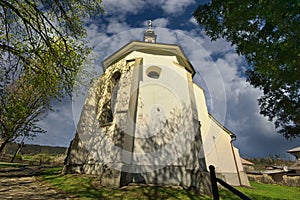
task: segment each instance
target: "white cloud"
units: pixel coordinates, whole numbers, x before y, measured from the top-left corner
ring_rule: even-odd
[[[117,12],[120,19],[124,17],[124,15],[131,14],[136,14],[148,8],[155,8],[159,7],[165,12],[168,14],[173,14],[171,15],[178,14],[176,15],[183,13],[187,7],[196,3],[194,0],[103,0],[104,8],[106,13],[110,15],[115,15]]]
[[[166,0],[168,1],[164,1],[164,3],[162,5],[162,9],[169,14],[174,14],[183,13],[187,6],[194,4],[196,2],[193,0]]]
[[[117,34],[123,31],[125,31],[129,29],[130,27],[126,24],[128,23],[118,21],[116,18],[110,18],[109,20],[108,18],[108,23],[106,32],[108,33]]]
[[[146,2],[141,0],[103,0],[104,8],[105,12],[108,14],[114,14],[118,13],[119,17],[120,15],[122,16],[128,14],[135,14],[139,12],[146,6]]]
[[[189,6],[195,4],[195,1],[193,0],[153,0],[151,1],[147,1],[147,3],[150,7],[152,5],[158,7],[159,7],[165,12],[168,14],[174,15],[174,14],[178,15],[184,12],[185,9]]]
[[[189,20],[189,22],[197,26],[199,25],[195,18],[193,17],[192,16]]]
[[[168,25],[169,21],[167,18],[155,18],[157,19],[152,19],[153,28],[156,29],[156,27],[164,28]],[[143,26],[147,27],[148,25],[148,20],[146,20],[145,22],[144,20]]]
[[[88,46],[89,45],[92,49],[93,48],[103,41],[104,41],[109,38],[105,32],[102,32],[96,24],[92,24],[87,27],[86,26],[87,35],[87,39],[89,42]],[[103,28],[106,29],[106,28],[107,27]]]

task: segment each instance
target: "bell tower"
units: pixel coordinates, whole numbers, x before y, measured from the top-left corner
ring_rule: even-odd
[[[148,28],[144,34],[144,42],[155,43],[156,43],[156,41],[157,35],[155,35],[154,30],[152,28],[152,20],[149,20],[148,23]]]

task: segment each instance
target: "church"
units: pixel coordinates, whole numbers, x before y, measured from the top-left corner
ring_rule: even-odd
[[[232,185],[240,185],[249,186],[248,180],[241,163],[238,149],[232,143],[237,136],[227,129],[208,113],[204,90],[193,82],[195,71],[181,47],[174,44],[168,44],[156,43],[156,37],[150,20],[149,25],[145,32],[143,41],[132,41],[107,58],[102,63],[104,71],[102,75],[93,81],[88,92],[76,130],[75,136],[70,145],[64,168],[64,173],[73,173],[96,174],[100,176],[102,184],[106,186],[119,187],[133,183],[155,184],[162,185],[177,185],[187,188],[193,188],[204,193],[210,193],[210,179],[208,169],[209,165],[215,166],[217,176]]]

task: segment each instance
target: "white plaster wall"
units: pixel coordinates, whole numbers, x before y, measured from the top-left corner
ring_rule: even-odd
[[[197,85],[195,84],[193,84],[194,91],[196,100],[196,105],[198,114],[198,118],[201,124],[201,131],[202,141],[205,141],[208,135],[211,123],[211,121],[208,115],[208,111],[207,109],[206,102],[204,94],[204,90]]]
[[[135,158],[137,164],[150,165],[151,164],[159,165],[163,163],[163,165],[169,164],[184,165],[184,161],[173,158],[182,157],[190,148],[195,136],[196,127],[193,120],[192,112],[191,99],[189,93],[189,86],[188,73],[182,66],[178,66],[176,56],[156,55],[139,52],[135,51],[126,56],[127,61],[139,57],[143,57],[143,63],[140,75],[139,90],[135,136],[136,137],[134,146]],[[158,79],[154,79],[147,76],[147,68],[155,65],[161,69],[160,75]],[[158,152],[159,148],[163,150]]]
[[[234,147],[234,151],[236,159],[239,175],[237,174],[237,170],[232,149],[230,144],[231,139],[230,135],[211,118],[208,113],[205,99],[204,92],[201,88],[194,84],[194,90],[196,99],[196,103],[198,112],[198,117],[200,121],[201,125],[201,134],[203,145],[203,150],[206,162],[207,170],[210,165],[214,165],[217,173],[221,176],[221,178],[230,184],[235,185],[244,185],[249,186],[249,182],[246,175],[243,171],[242,164],[241,165],[238,149]]]
[[[230,135],[225,131],[209,117],[207,109],[205,100],[204,91],[196,85],[194,85],[194,90],[197,101],[198,116],[201,123],[201,133],[203,144],[204,153],[206,160],[207,167],[210,165],[214,165],[216,168],[216,172],[225,172],[236,173],[235,165],[230,143],[231,139]]]
[[[224,173],[237,173],[236,169],[233,154],[230,143],[231,139],[229,135],[224,131],[215,123],[212,121],[211,123],[212,127],[209,132],[208,137],[211,137],[215,145],[216,150],[211,153],[208,147],[207,156],[207,162],[214,165],[214,164],[218,166],[219,170],[217,171]],[[212,157],[216,157],[218,163],[214,163],[212,160]]]

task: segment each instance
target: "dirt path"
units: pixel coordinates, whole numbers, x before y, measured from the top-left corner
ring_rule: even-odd
[[[74,199],[76,198],[69,197],[61,192],[52,188],[44,183],[39,181],[35,176],[39,174],[45,168],[39,167],[24,167],[20,168],[6,168],[0,169],[0,199],[44,199]]]

